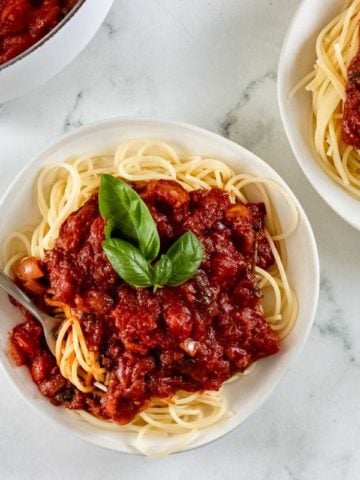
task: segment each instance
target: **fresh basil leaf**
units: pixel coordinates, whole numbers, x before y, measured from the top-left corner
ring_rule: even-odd
[[[103,249],[113,268],[125,282],[131,285],[139,287],[147,287],[152,285],[152,274],[150,265],[138,249],[126,241],[119,239],[108,239],[103,242]]]
[[[106,224],[104,231],[105,237],[107,240],[110,239],[111,239],[111,235],[114,228],[113,222],[111,218],[110,220],[107,221]]]
[[[168,285],[175,286],[182,284],[193,276],[198,269],[203,259],[204,251],[202,244],[192,232],[187,232],[180,237],[169,249],[166,254],[172,262],[172,273],[167,282]]]
[[[120,235],[138,247],[143,256],[150,262],[156,258],[159,253],[160,247],[160,240],[156,225],[148,208],[139,195],[125,182],[120,179],[110,175],[103,174],[100,181],[99,202],[99,208],[101,216],[107,221],[107,226],[105,234],[108,238],[113,232],[117,235]]]
[[[153,284],[155,289],[162,286],[166,285],[172,273],[172,262],[170,258],[166,255],[162,255],[155,265],[153,267]]]

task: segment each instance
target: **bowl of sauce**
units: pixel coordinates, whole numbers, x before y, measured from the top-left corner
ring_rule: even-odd
[[[0,104],[26,93],[51,78],[73,60],[82,50],[92,38],[103,21],[112,4],[112,0],[104,0],[100,2],[96,0],[0,0]]]

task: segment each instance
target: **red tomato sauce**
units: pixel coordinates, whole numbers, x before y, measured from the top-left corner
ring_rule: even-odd
[[[343,126],[342,135],[343,141],[347,144],[355,147],[356,148],[360,148],[360,51],[353,59],[350,64],[348,70],[348,80],[346,88],[346,97],[343,115]]]
[[[69,12],[80,0],[0,0],[0,65],[14,58],[29,48],[54,28]]]
[[[254,273],[255,264],[267,270],[274,262],[270,247],[264,235],[264,204],[231,205],[228,195],[219,189],[199,190],[188,193],[176,182],[159,180],[149,182],[136,188],[148,206],[157,225],[163,251],[187,230],[197,235],[205,250],[203,262],[194,277],[178,287],[164,287],[155,292],[150,288],[134,288],[124,283],[113,269],[102,249],[104,238],[104,221],[99,214],[97,194],[81,208],[69,216],[62,226],[54,249],[50,250],[39,265],[44,273],[38,284],[39,290],[28,285],[39,305],[42,300],[41,288],[51,287],[56,298],[74,308],[81,323],[89,349],[100,353],[100,362],[111,374],[107,393],[101,399],[93,394],[83,394],[61,376],[54,359],[48,351],[39,324],[27,314],[27,321],[13,330],[10,339],[10,352],[18,365],[27,365],[40,391],[54,403],[73,409],[83,409],[99,417],[126,423],[148,405],[151,397],[169,397],[180,389],[188,391],[216,390],[235,373],[243,371],[255,361],[280,351],[279,337],[266,323],[259,301],[261,294]]]

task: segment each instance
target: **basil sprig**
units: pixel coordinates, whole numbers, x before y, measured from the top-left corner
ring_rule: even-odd
[[[125,182],[109,175],[102,175],[100,183],[99,200],[99,208],[101,216],[106,220],[105,235],[106,239],[103,243],[103,249],[113,268],[126,283],[138,287],[146,287],[153,286],[154,290],[165,285],[177,286],[190,279],[197,271],[202,261],[204,253],[201,243],[192,232],[186,232],[154,263],[159,254],[160,246],[160,240],[156,225],[148,208],[139,195]]]

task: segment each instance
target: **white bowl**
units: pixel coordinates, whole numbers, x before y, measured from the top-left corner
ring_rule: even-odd
[[[355,228],[360,230],[360,201],[352,197],[331,179],[321,168],[314,157],[312,146],[311,131],[309,127],[309,123],[311,104],[311,94],[302,89],[289,99],[288,94],[294,86],[312,70],[316,58],[315,43],[317,35],[327,23],[339,13],[343,4],[343,0],[303,0],[288,30],[281,53],[278,71],[278,100],[283,124],[294,153],[302,170],[315,189],[334,211]]]
[[[45,165],[57,163],[72,155],[108,150],[117,146],[122,139],[132,137],[144,137],[161,139],[170,143],[180,150],[192,154],[207,154],[225,161],[237,171],[274,179],[288,191],[297,206],[300,218],[298,228],[287,242],[288,256],[288,273],[298,298],[299,312],[295,328],[282,344],[281,353],[259,362],[254,372],[238,381],[225,386],[225,392],[234,415],[223,422],[201,432],[198,438],[187,448],[198,447],[216,439],[236,427],[261,405],[274,389],[281,378],[293,362],[308,336],[312,325],[318,298],[319,280],[319,270],[317,249],[311,227],[301,206],[285,183],[273,169],[253,154],[240,146],[222,137],[199,128],[181,123],[148,119],[123,119],[119,118],[100,122],[79,129],[72,133],[66,135],[39,154],[20,172],[11,185],[0,203],[0,243],[7,234],[20,226],[35,223],[38,217],[35,201],[34,182],[40,168]],[[14,325],[23,321],[20,312],[10,304],[6,295],[0,291],[0,336],[1,340],[0,361],[10,379],[30,404],[45,414],[48,418],[89,442],[122,452],[135,453],[130,444],[133,438],[131,433],[118,433],[101,430],[76,418],[63,408],[57,408],[41,395],[32,381],[26,368],[18,368],[9,359],[6,352],[6,341],[8,333]],[[285,229],[288,210],[283,199],[275,193],[273,199]]]
[[[0,104],[19,96],[44,83],[67,65],[81,52],[97,31],[111,7],[113,0],[80,0],[78,5],[50,32],[27,50],[13,59],[0,66]]]

